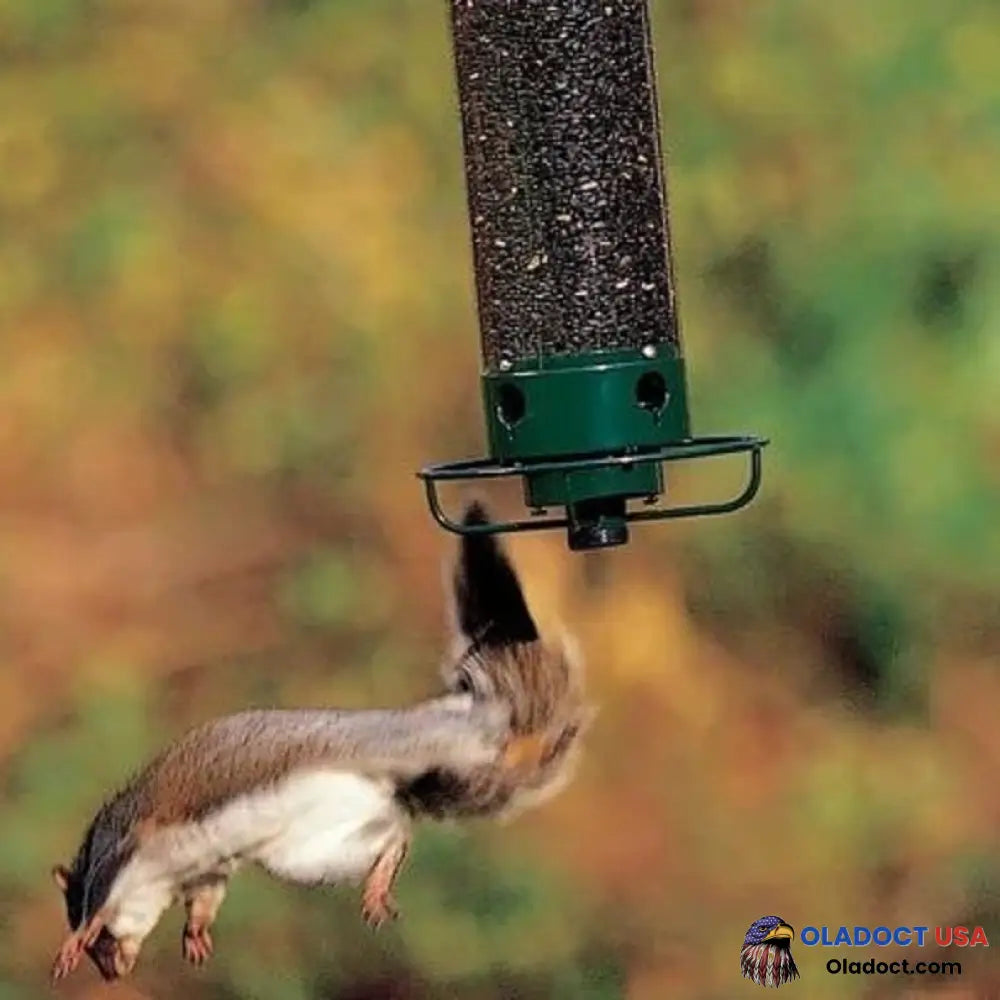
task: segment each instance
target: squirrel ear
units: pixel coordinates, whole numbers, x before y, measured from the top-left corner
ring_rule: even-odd
[[[60,864],[55,864],[51,870],[53,880],[59,889],[64,893],[67,891],[69,883],[70,873],[68,868],[64,865]]]
[[[494,535],[483,533],[462,535],[460,554],[454,577],[455,616],[459,630],[467,641],[483,647],[496,647],[537,640],[539,636],[535,623],[527,607],[516,572]],[[463,526],[486,525],[491,520],[482,504],[474,502],[467,508],[463,520]]]

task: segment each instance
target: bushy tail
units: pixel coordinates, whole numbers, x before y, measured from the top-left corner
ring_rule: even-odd
[[[539,633],[527,606],[514,568],[494,534],[475,533],[462,536],[461,549],[454,576],[454,594],[456,617],[459,629],[472,645],[483,647],[499,647],[539,640]],[[481,526],[491,523],[485,507],[478,500],[467,507],[462,524],[467,527]]]

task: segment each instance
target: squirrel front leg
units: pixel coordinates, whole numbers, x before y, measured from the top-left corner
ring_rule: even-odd
[[[185,896],[186,921],[182,931],[182,956],[193,965],[201,965],[211,957],[214,947],[210,929],[215,920],[227,889],[227,880],[224,875],[209,879],[187,889]]]
[[[66,938],[59,950],[53,963],[50,980],[54,983],[67,976],[75,970],[86,950],[92,946],[97,939],[105,925],[105,919],[102,913],[98,913]]]
[[[398,908],[392,896],[392,889],[409,849],[409,838],[401,837],[392,841],[389,845],[379,856],[370,870],[365,880],[362,895],[362,917],[373,930],[377,930],[384,922],[398,918],[399,912]]]

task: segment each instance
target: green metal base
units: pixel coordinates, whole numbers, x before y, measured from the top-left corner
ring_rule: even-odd
[[[690,437],[684,362],[670,343],[659,343],[640,350],[596,352],[534,358],[482,374],[482,387],[489,453],[500,462],[546,460],[556,457],[618,453],[633,449],[651,449]]]
[[[567,528],[570,548],[580,550],[624,544],[628,539],[628,523],[730,513],[748,504],[758,492],[762,474],[762,450],[768,442],[764,439],[744,436],[712,436],[685,440],[627,454],[521,462],[498,462],[487,458],[427,466],[417,474],[424,482],[428,505],[436,521],[445,529],[458,534],[486,534]],[[651,505],[662,491],[661,463],[740,453],[749,454],[749,475],[742,491],[734,497],[713,503],[628,511],[627,499],[641,497]],[[440,504],[437,488],[439,482],[509,477],[524,476],[526,501],[533,510],[534,519],[466,526],[447,517]],[[565,506],[566,517],[543,517],[548,506]]]

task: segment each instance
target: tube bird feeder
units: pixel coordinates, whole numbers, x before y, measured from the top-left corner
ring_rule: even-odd
[[[762,439],[750,436],[692,437],[672,264],[647,0],[450,0],[482,349],[482,385],[489,458],[427,466],[421,471],[432,515],[446,529],[461,533],[567,528],[570,549],[590,549],[626,543],[629,522],[723,513],[739,509],[753,498],[760,484]],[[750,456],[744,490],[731,499],[692,506],[653,506],[664,492],[663,463],[735,452]],[[458,524],[445,513],[437,496],[440,481],[522,476],[526,503],[533,515],[525,520],[477,525]],[[563,515],[545,516],[552,507],[565,509]],[[629,508],[633,500],[645,500],[647,507]]]

